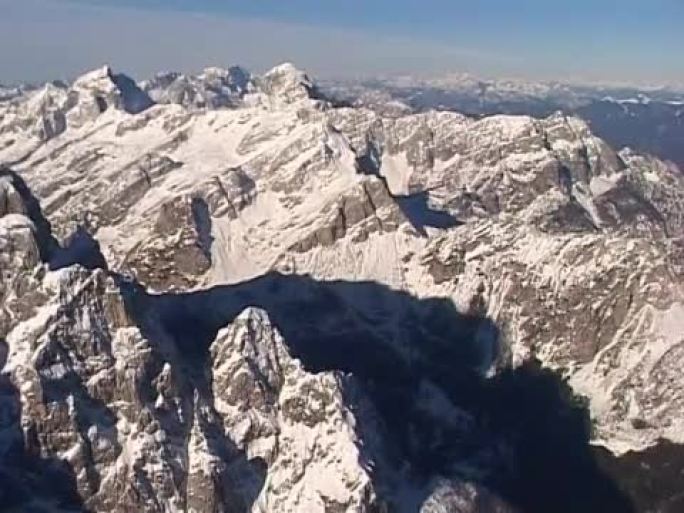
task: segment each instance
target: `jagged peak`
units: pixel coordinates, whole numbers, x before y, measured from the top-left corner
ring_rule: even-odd
[[[253,350],[269,352],[273,349],[273,344],[280,346],[279,351],[285,347],[279,332],[272,323],[268,313],[263,309],[256,307],[247,307],[235,317],[231,323],[220,330],[217,335],[216,342],[220,344],[228,340],[233,341],[242,341],[236,345],[245,350],[245,342],[250,347],[249,351]]]
[[[84,73],[75,79],[72,85],[75,88],[87,88],[94,85],[100,85],[107,82],[112,82],[112,68],[108,65],[104,65],[100,67]]]
[[[302,76],[306,76],[306,73],[302,70],[298,68],[291,62],[285,62],[275,66],[264,75],[266,76],[279,74],[280,75]]]
[[[206,67],[197,78],[203,81],[213,83],[217,82],[222,86],[227,86],[233,91],[242,93],[248,91],[251,86],[252,77],[249,71],[239,66],[231,66],[227,68],[215,67]]]
[[[258,80],[258,84],[261,90],[272,98],[276,98],[280,101],[287,104],[297,102],[306,99],[322,99],[314,83],[304,71],[296,67],[291,62],[286,62],[275,67],[266,73]]]
[[[29,112],[40,112],[47,107],[53,107],[61,104],[61,100],[65,99],[68,88],[49,82],[38,89],[29,95],[26,101],[26,107]]]
[[[281,333],[272,323],[268,313],[263,309],[256,307],[247,307],[225,327],[219,331],[212,345],[213,360],[221,367],[227,365],[234,368],[228,374],[234,374],[237,366],[247,365],[250,373],[255,371],[260,380],[266,380],[270,387],[279,387],[282,383],[282,366],[293,362]]]
[[[134,114],[138,113],[150,107],[154,103],[149,97],[138,85],[135,80],[123,73],[116,73],[108,64],[81,75],[72,83],[72,89],[76,91],[87,91],[94,92],[98,95],[111,96],[115,96],[119,98],[114,102],[119,107],[129,113]]]
[[[258,325],[265,327],[271,327],[271,321],[267,312],[261,308],[253,307],[248,307],[235,317],[233,324]]]
[[[291,83],[295,83],[308,89],[312,89],[316,87],[313,81],[305,71],[296,67],[292,62],[286,62],[274,67],[263,75],[263,80],[276,81],[284,84]]]
[[[251,77],[251,73],[246,69],[240,66],[230,66],[226,68],[215,66],[211,66],[203,69],[199,77],[244,77],[248,79]]]

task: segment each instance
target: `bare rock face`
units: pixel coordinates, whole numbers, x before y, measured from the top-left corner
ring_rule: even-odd
[[[2,307],[0,311],[0,339],[5,337],[13,320],[29,317],[34,313],[33,307],[39,300],[41,294],[37,286],[40,280],[40,271],[41,258],[48,249],[43,245],[34,221],[28,216],[32,208],[17,188],[16,176],[0,173],[0,275],[2,279],[0,283],[0,298],[2,298]]]
[[[365,179],[331,204],[322,209],[320,217],[314,224],[318,225],[310,235],[289,249],[300,253],[304,253],[318,246],[327,247],[348,236],[353,242],[362,242],[368,239],[371,233],[378,232],[394,232],[403,224],[408,222],[400,207],[392,198],[384,182],[374,177],[370,177]]]
[[[140,85],[103,67],[73,82],[18,93],[0,104],[0,161],[11,166],[0,174],[0,500],[18,511],[428,513],[624,511],[630,499],[645,513],[670,500],[668,486],[652,493],[601,473],[589,443],[603,446],[612,470],[629,461],[628,481],[647,485],[651,453],[669,443],[663,464],[673,481],[682,478],[673,455],[684,442],[684,393],[678,371],[683,356],[684,272],[684,179],[663,162],[628,151],[615,152],[580,120],[557,114],[544,119],[499,115],[478,120],[450,112],[384,115],[365,108],[336,107],[321,97],[311,79],[291,65],[283,65],[258,78],[237,69],[209,69],[197,77],[167,74]]]
[[[181,197],[162,205],[154,227],[153,236],[136,247],[129,254],[124,265],[135,270],[136,275],[140,281],[157,290],[186,289],[196,284],[200,277],[209,270],[211,263],[211,222],[209,208],[205,201],[198,197],[193,198]]]

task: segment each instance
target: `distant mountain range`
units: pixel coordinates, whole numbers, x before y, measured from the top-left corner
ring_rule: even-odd
[[[327,81],[321,84],[322,89],[333,98],[357,106],[363,105],[382,110],[385,114],[419,112],[432,109],[451,110],[478,117],[499,114],[526,115],[545,117],[559,111],[584,118],[596,134],[618,149],[626,147],[675,163],[684,170],[684,88],[664,87],[639,88],[624,86],[578,85],[555,82],[529,82],[518,80],[484,80],[465,74],[428,79],[405,77],[388,77]]]

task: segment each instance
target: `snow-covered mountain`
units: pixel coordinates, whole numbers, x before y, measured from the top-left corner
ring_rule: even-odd
[[[660,160],[628,151],[615,152],[580,119],[559,114],[542,119],[502,115],[476,119],[452,112],[392,113],[332,103],[304,73],[287,63],[258,78],[239,68],[210,69],[195,77],[167,72],[141,84],[104,66],[67,85],[50,84],[0,102],[0,342],[3,370],[0,391],[0,499],[11,511],[280,512],[672,512],[681,510],[684,427],[684,386],[678,376],[684,349],[684,177]]]
[[[383,77],[352,80],[347,79],[329,80],[323,84],[323,90],[333,98],[350,105],[372,108],[386,115],[401,115],[412,112],[421,112],[433,109],[458,111],[477,117],[501,114],[529,115],[537,117],[546,117],[558,111],[577,116],[588,121],[593,132],[618,149],[625,147],[654,155],[661,159],[673,162],[684,170],[684,89],[680,87],[638,87],[623,85],[593,85],[556,82],[537,82],[521,80],[498,80],[484,79],[465,74],[453,74],[442,77],[429,78],[405,77]]]

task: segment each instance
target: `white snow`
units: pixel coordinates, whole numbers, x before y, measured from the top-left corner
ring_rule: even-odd
[[[394,155],[387,153],[383,153],[380,170],[380,174],[387,179],[388,187],[393,194],[400,195],[405,195],[409,193],[409,183],[413,170],[408,161],[405,153],[401,153]]]

